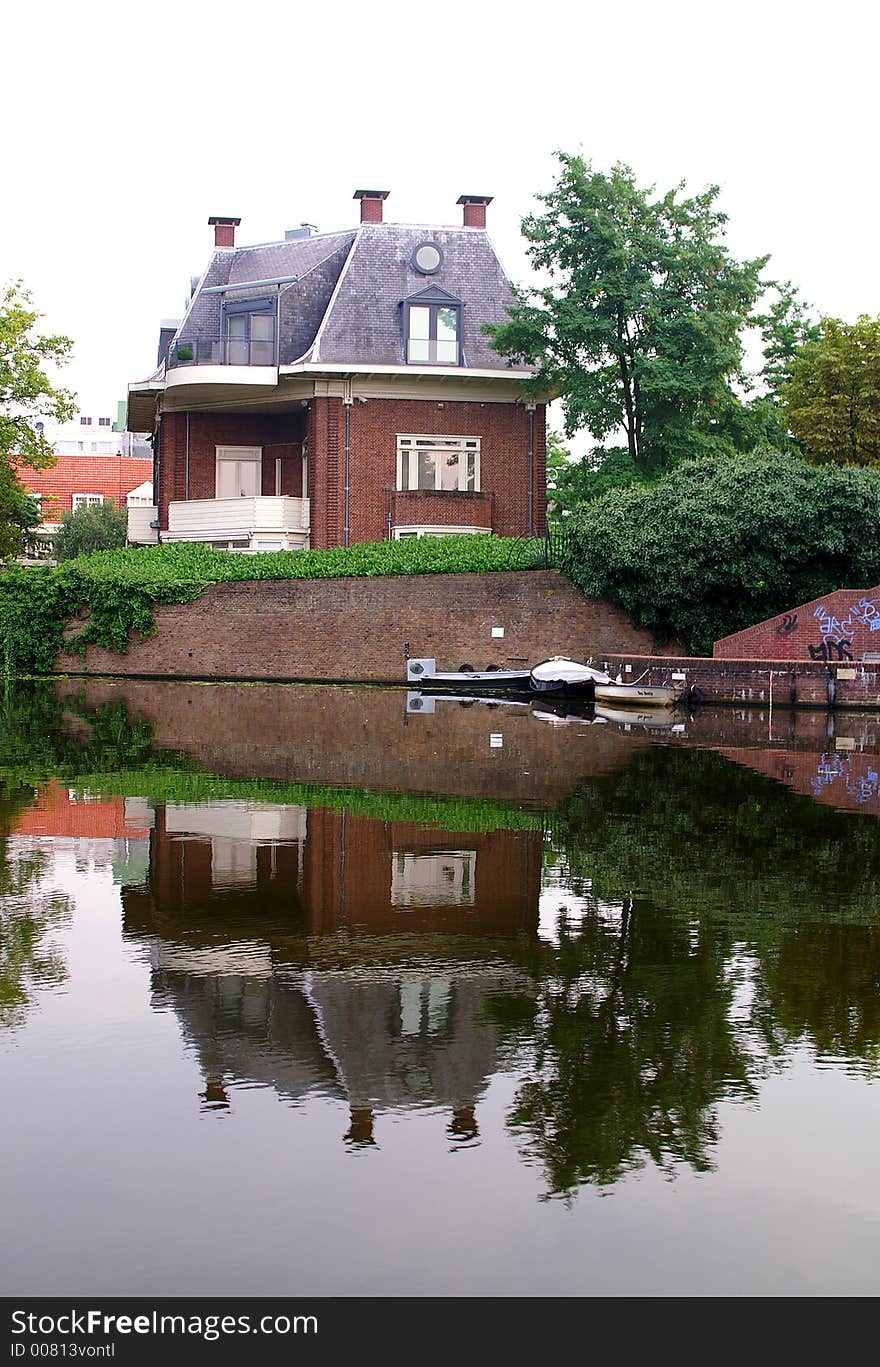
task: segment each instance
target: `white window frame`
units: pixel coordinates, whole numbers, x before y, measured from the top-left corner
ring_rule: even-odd
[[[472,492],[481,493],[481,438],[474,436],[448,436],[444,434],[397,434],[397,490],[403,492]],[[459,454],[458,490],[444,490],[440,482],[441,470],[438,461],[434,491],[418,489],[418,454],[423,451],[433,451],[448,455],[456,446]],[[474,454],[474,486],[472,490],[468,489],[467,470],[467,455]]]
[[[105,501],[105,496],[101,493],[72,493],[72,511],[75,512],[81,507],[86,506],[95,506],[102,505]]]

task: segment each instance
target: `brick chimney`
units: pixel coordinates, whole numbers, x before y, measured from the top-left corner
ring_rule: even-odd
[[[209,225],[214,227],[215,238],[214,242],[215,248],[235,248],[235,229],[240,225],[241,219],[236,217],[211,216],[208,221]]]
[[[360,223],[381,223],[383,219],[383,202],[388,196],[390,192],[386,190],[358,190],[353,194],[354,199],[360,200]]]
[[[486,229],[486,210],[493,197],[489,196],[467,195],[461,195],[456,204],[463,205],[463,226]]]

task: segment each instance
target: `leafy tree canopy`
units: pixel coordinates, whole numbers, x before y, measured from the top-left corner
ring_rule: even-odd
[[[808,460],[880,466],[880,319],[863,315],[853,324],[826,317],[794,355],[783,375],[779,390],[787,422]]]
[[[508,323],[487,328],[500,354],[538,366],[532,392],[551,390],[562,396],[568,435],[585,426],[600,441],[623,429],[631,462],[640,470],[669,466],[681,458],[736,448],[732,433],[744,405],[733,387],[742,377],[742,331],[758,321],[753,311],[764,286],[760,277],[767,258],[738,262],[723,242],[726,217],[716,206],[717,186],[687,198],[681,185],[659,196],[638,186],[631,168],[618,164],[610,174],[595,171],[580,157],[559,153],[560,172],[554,189],[539,197],[545,211],[523,219],[530,259],[547,284],[521,294]]]
[[[0,459],[8,460],[13,455],[20,464],[38,468],[54,464],[55,458],[51,445],[37,428],[37,419],[49,418],[59,422],[67,420],[75,411],[74,396],[68,391],[54,387],[43,368],[46,363],[64,363],[68,358],[73,344],[68,337],[43,335],[34,331],[40,315],[32,308],[30,295],[18,281],[7,286],[0,296]]]
[[[34,548],[36,530],[42,523],[41,511],[35,499],[28,495],[10,464],[0,461],[0,561],[14,557]]]
[[[75,413],[73,394],[52,385],[44,365],[63,363],[69,356],[72,344],[67,337],[42,335],[35,330],[40,315],[32,308],[30,296],[18,281],[0,291],[0,559],[9,558],[26,549],[30,531],[34,525],[35,502],[28,499],[15,472],[17,465],[39,468],[53,465],[56,459],[52,447],[36,424],[41,417],[63,422]]]
[[[831,466],[813,467],[790,455],[767,451],[689,461],[651,484],[613,490],[581,508],[567,522],[571,537],[560,568],[589,596],[609,598],[662,641],[678,638],[693,653],[708,654],[714,640],[840,587],[864,587],[880,581],[880,472]]]
[[[126,510],[117,507],[111,499],[101,504],[85,505],[72,512],[64,512],[55,543],[55,555],[57,560],[61,561],[96,552],[115,550],[126,546],[127,526]]]

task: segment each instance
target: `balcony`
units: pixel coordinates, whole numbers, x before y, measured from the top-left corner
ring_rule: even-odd
[[[189,338],[181,338],[174,342],[166,359],[166,370],[184,366],[201,366],[210,365],[244,367],[276,366],[277,362],[274,336],[243,338],[199,335]]]
[[[279,495],[182,501],[169,504],[169,529],[161,534],[163,542],[187,541],[208,543],[219,547],[247,551],[264,551],[284,549],[307,549],[309,545],[310,507],[308,499]]]

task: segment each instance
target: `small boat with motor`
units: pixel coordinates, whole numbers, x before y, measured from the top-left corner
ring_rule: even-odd
[[[476,688],[481,691],[529,689],[529,669],[505,670],[493,665],[483,670],[476,670],[469,664],[461,665],[458,671],[441,672],[437,670],[435,658],[415,658],[407,660],[407,683],[428,689],[464,689],[471,694]]]
[[[531,670],[529,682],[532,690],[539,693],[572,694],[592,697],[595,689],[602,684],[611,684],[612,680],[608,674],[593,667],[590,662],[585,663],[561,657],[555,657],[537,665]]]
[[[608,679],[607,683],[597,684],[595,690],[596,702],[614,707],[627,706],[642,708],[672,708],[682,693],[670,685],[647,685],[647,684],[615,682]]]

